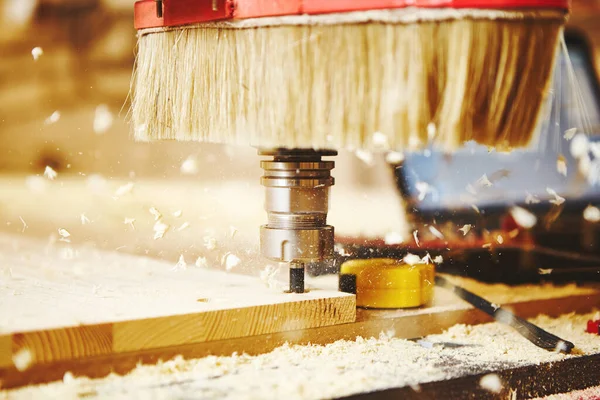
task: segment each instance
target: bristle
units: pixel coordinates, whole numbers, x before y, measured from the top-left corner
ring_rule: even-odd
[[[525,146],[532,139],[542,104],[548,92],[559,36],[565,19],[562,12],[529,13],[525,11],[493,12],[474,18],[471,10],[461,14],[465,18],[431,18],[435,11],[427,10],[427,16],[410,23],[380,11],[386,18],[375,19],[371,13],[367,22],[352,20],[341,23],[300,23],[292,26],[282,17],[267,25],[264,18],[257,28],[247,21],[240,25],[222,23],[161,31],[151,30],[140,35],[133,99],[132,119],[137,140],[189,140],[270,147],[305,148],[376,148],[381,145],[372,141],[373,133],[380,132],[387,136],[390,149],[401,150],[420,148],[431,142],[445,150],[453,150],[468,140],[503,148]]]

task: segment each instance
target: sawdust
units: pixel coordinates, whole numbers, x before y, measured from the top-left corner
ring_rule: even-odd
[[[600,210],[596,207],[590,205],[584,210],[583,215],[584,219],[589,222],[599,222],[600,220]]]
[[[553,395],[541,398],[537,398],[533,400],[571,400],[596,399],[600,398],[600,386],[589,388],[584,390],[580,390],[567,393]]]
[[[32,56],[34,61],[38,61],[38,60],[44,53],[43,49],[40,47],[34,47],[31,52]]]
[[[488,391],[495,393],[501,393],[503,386],[502,382],[500,378],[497,374],[487,374],[481,378],[480,383],[480,387]]]
[[[570,128],[565,131],[563,137],[568,141],[572,139],[574,139],[573,138],[577,132],[577,128]]]
[[[44,176],[50,180],[54,180],[57,176],[57,172],[52,168],[50,166],[46,166],[44,172]]]
[[[28,348],[23,348],[13,355],[12,359],[14,364],[18,371],[24,371],[28,369],[31,365],[33,360],[33,356],[31,352]]]
[[[106,133],[112,126],[114,121],[114,117],[109,108],[106,104],[101,104],[96,107],[95,112],[93,123],[93,129],[96,134],[100,135]]]
[[[508,327],[495,323],[475,326],[456,325],[443,334],[429,336],[421,341],[431,345],[424,346],[417,342],[393,338],[390,333],[381,334],[379,338],[358,338],[354,341],[341,340],[324,346],[308,345],[282,346],[269,353],[255,356],[233,354],[227,357],[210,356],[199,359],[185,360],[181,357],[151,366],[139,366],[125,376],[111,375],[103,379],[76,378],[72,380],[8,391],[3,394],[9,399],[22,399],[43,396],[58,398],[82,396],[97,398],[215,398],[260,399],[271,398],[304,399],[328,398],[395,387],[409,386],[418,389],[420,384],[454,378],[476,373],[491,373],[503,368],[511,368],[561,360],[577,356],[550,352],[536,347]],[[578,315],[568,314],[555,319],[543,316],[531,320],[555,334],[574,342],[582,355],[600,353],[600,336],[584,333],[585,324],[594,314]],[[496,383],[485,381],[492,390]],[[447,346],[449,342],[460,346]]]
[[[50,125],[55,123],[59,121],[61,116],[61,113],[58,111],[54,111],[50,116],[46,118],[44,122],[46,125]]]
[[[196,175],[198,172],[198,167],[196,158],[192,156],[191,156],[187,158],[186,158],[181,165],[180,170],[181,174],[184,175]]]

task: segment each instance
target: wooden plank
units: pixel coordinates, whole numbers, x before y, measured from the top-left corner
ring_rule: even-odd
[[[192,266],[176,268],[171,264],[156,260],[83,248],[60,242],[49,246],[39,241],[0,235],[0,254],[2,258],[0,289],[0,350],[11,349],[0,356],[0,366],[11,365],[12,356],[23,349],[31,351],[32,365],[162,347],[311,328],[355,321],[355,296],[334,291],[314,289],[305,294],[288,294],[279,288],[271,289],[257,278]]]
[[[314,326],[325,326],[354,321],[355,306],[347,296],[321,298],[252,307],[223,310],[192,315],[170,316],[159,318],[119,322],[113,325],[114,352],[133,351],[178,345],[186,343],[206,342],[302,329]]]
[[[406,339],[441,333],[455,324],[475,325],[492,321],[490,317],[465,303],[453,302],[438,292],[441,301],[453,303],[444,307],[429,309],[384,311],[374,310],[358,310],[356,322],[352,323],[245,337],[226,340],[188,344],[94,357],[83,359],[58,361],[50,364],[35,365],[22,373],[13,368],[0,369],[0,378],[5,388],[17,387],[29,384],[48,382],[61,379],[68,370],[77,376],[102,377],[112,372],[124,374],[130,371],[139,364],[154,364],[161,360],[168,360],[178,355],[188,358],[197,358],[210,355],[225,356],[235,353],[254,355],[268,352],[286,343],[295,344],[327,344],[341,339],[354,340],[357,336],[366,337],[377,337],[382,332],[393,333],[395,337]],[[563,290],[559,288],[534,291],[530,285],[515,289],[517,301],[503,303],[522,317],[529,318],[542,314],[554,317],[570,312],[585,313],[595,309],[600,302],[600,292],[570,296]],[[491,298],[499,301],[507,295],[493,290],[494,285],[482,285],[491,288]],[[546,298],[528,301],[521,300],[527,292],[534,297],[542,293]],[[553,291],[559,297],[552,298]]]
[[[357,323],[305,330],[297,333],[294,340],[294,332],[228,340],[212,343],[203,343],[142,352],[135,354],[120,354],[113,358],[103,357],[69,363],[57,363],[51,368],[42,365],[33,367],[23,373],[11,372],[4,376],[6,387],[14,387],[36,382],[60,379],[67,370],[78,376],[102,377],[112,372],[123,374],[140,364],[156,364],[159,359],[167,360],[181,354],[186,358],[197,358],[208,355],[229,355],[233,352],[255,354],[268,352],[286,341],[293,343],[328,343],[334,340],[351,337],[354,326],[363,323]],[[514,358],[519,348],[526,351],[533,346],[528,344],[514,331],[503,340],[490,342],[487,336],[481,336],[481,332],[475,335],[478,339],[464,341],[470,334],[455,338],[456,343],[469,343],[475,346],[489,346],[496,349],[479,360],[475,354],[467,362],[464,358],[456,359],[457,355],[450,351],[438,355],[429,359],[433,370],[439,367],[446,368],[450,365],[457,367],[451,375],[455,378],[494,371],[498,373],[508,369],[539,365],[554,357],[552,352],[543,351],[530,353],[531,358]],[[585,347],[578,352],[584,358],[591,356],[599,357],[596,352],[589,349],[597,348],[598,341],[582,332],[585,324],[581,318],[573,320],[568,328],[558,335]],[[140,398],[138,391],[150,385],[156,389],[167,386],[172,387],[181,396],[179,389],[190,393],[190,383],[195,380],[200,381],[207,378],[200,376],[193,377],[189,376],[183,377],[174,372],[172,381],[140,381],[127,395]],[[97,392],[106,397],[110,391],[103,390],[111,385],[98,381],[80,388],[79,393],[89,393],[92,398]],[[527,383],[535,374],[520,376],[527,380],[517,381],[502,372],[502,381],[507,383],[506,388],[527,388]],[[563,299],[549,299],[538,302],[538,308],[547,307],[550,314],[561,313],[553,307],[562,309]],[[471,309],[462,313],[464,323],[469,323],[483,314]],[[135,379],[124,378],[118,381],[112,390],[122,387],[133,386],[126,383],[127,379],[131,382]],[[401,376],[407,372],[389,365],[390,369]],[[163,378],[172,371],[180,368],[164,368]],[[531,303],[521,315],[530,316]],[[423,387],[429,380],[426,373],[421,378]],[[489,326],[484,332],[506,332],[506,329],[488,330]],[[249,384],[247,380],[240,377],[240,387]],[[548,321],[544,327],[554,326],[557,321]],[[580,307],[586,296],[577,296]],[[539,388],[543,386],[556,388],[555,384],[550,385],[530,385]],[[348,349],[348,360],[353,360],[353,353]],[[396,333],[399,338],[406,332],[400,329]],[[262,371],[268,371],[270,367],[262,365]],[[404,325],[409,325],[414,321],[404,321]],[[372,314],[365,310],[365,318]],[[508,351],[507,359],[501,355]],[[438,337],[434,342],[445,341]],[[585,306],[589,311],[591,301]],[[66,385],[73,393],[74,387]],[[569,325],[562,320],[561,326]],[[137,376],[141,378],[142,374],[137,371]],[[299,349],[297,354],[302,354],[303,350]],[[116,382],[113,377],[107,381]],[[473,331],[477,331],[478,327],[473,327]],[[183,367],[180,371],[189,370]],[[384,340],[380,345],[386,345]],[[518,389],[521,395],[525,393]],[[400,382],[407,381],[401,378]],[[475,384],[479,385],[478,378]],[[330,335],[334,331],[338,332]]]
[[[12,366],[13,363],[12,358],[12,339],[10,335],[0,335],[0,368]]]
[[[66,359],[72,359],[89,357],[113,352],[111,324],[101,324],[92,326],[83,326],[67,328],[47,330],[42,330],[19,333],[15,333],[11,335],[12,346],[11,350],[12,354],[16,354],[23,349],[30,350],[33,363],[46,363],[57,360]]]

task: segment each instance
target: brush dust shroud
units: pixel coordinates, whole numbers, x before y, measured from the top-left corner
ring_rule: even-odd
[[[260,5],[252,1],[150,0],[136,2],[136,26],[140,33],[133,89],[132,120],[137,141],[184,140],[250,145],[262,148],[371,149],[412,150],[432,144],[450,152],[469,140],[503,149],[526,146],[531,140],[549,89],[559,37],[568,12],[568,0],[459,0],[283,1]],[[375,132],[384,134],[388,142],[372,141]]]

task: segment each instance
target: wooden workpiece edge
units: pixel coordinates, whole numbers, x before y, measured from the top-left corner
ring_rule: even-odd
[[[189,314],[175,315],[102,324],[94,324],[36,331],[16,332],[9,335],[0,336],[0,379],[4,369],[13,367],[13,356],[24,349],[30,352],[32,366],[87,359],[99,356],[111,356],[115,354],[222,340],[322,327],[331,325],[353,323],[356,318],[356,303],[354,295],[341,294],[337,296],[303,300]]]
[[[323,298],[214,311],[195,314],[179,315],[113,323],[113,352],[117,353],[188,344],[208,342],[251,336],[313,328],[354,322],[356,318],[356,300],[354,295],[344,295],[337,297]]]
[[[12,366],[13,363],[12,358],[12,337],[9,335],[0,335],[0,370],[3,368]]]
[[[254,355],[268,352],[286,343],[293,344],[317,344],[324,345],[342,339],[353,340],[358,336],[367,337],[378,336],[380,332],[392,332],[397,337],[406,339],[440,333],[456,324],[468,324],[472,325],[491,322],[491,318],[479,310],[467,307],[467,308],[444,312],[444,318],[434,313],[429,313],[382,318],[377,313],[370,310],[361,310],[356,321],[351,323],[307,329],[208,342],[195,343],[123,353],[110,354],[83,359],[58,361],[53,363],[35,365],[23,372],[19,372],[14,368],[0,368],[0,377],[4,388],[10,388],[62,379],[64,373],[70,371],[76,376],[85,376],[96,378],[105,376],[112,372],[124,374],[132,370],[139,364],[154,364],[161,360],[168,360],[180,355],[186,358],[197,358],[213,355],[219,356],[230,355],[235,352]],[[581,295],[504,304],[522,317],[529,318],[542,314],[554,317],[570,312],[579,313],[588,313],[600,305],[600,292],[588,295]]]

